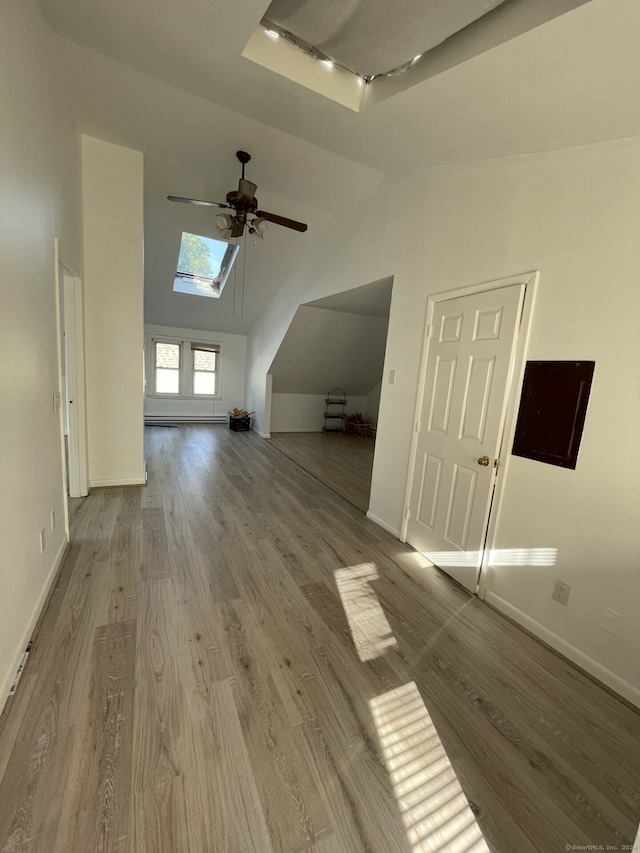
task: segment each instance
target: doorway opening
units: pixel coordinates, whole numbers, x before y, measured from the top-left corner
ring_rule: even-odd
[[[387,338],[393,279],[390,277],[300,305],[269,369],[270,435],[274,446],[363,512],[368,510],[384,360]],[[341,421],[334,416],[330,430],[326,430],[327,402],[331,389],[344,389],[338,409]],[[348,429],[355,422],[358,429]]]

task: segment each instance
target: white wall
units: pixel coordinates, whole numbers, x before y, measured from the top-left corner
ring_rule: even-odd
[[[325,423],[324,417],[326,392],[323,394],[273,393],[271,399],[271,433],[278,432],[320,432]],[[347,405],[344,410],[347,415],[357,411],[363,412],[366,397],[347,395]]]
[[[378,415],[382,390],[382,382],[379,382],[366,396],[363,401],[361,412],[365,418],[373,427],[377,426]]]
[[[307,264],[285,283],[250,337],[248,373],[254,408],[262,409],[266,370],[298,303],[392,274],[394,281],[369,514],[391,530],[400,531],[428,295],[531,270],[541,271],[528,357],[534,359],[595,359],[596,369],[577,470],[571,471],[512,457],[502,472],[505,488],[494,546],[498,549],[557,548],[555,566],[526,565],[493,567],[486,598],[640,706],[640,622],[635,615],[640,594],[640,463],[637,451],[640,417],[638,328],[640,324],[640,138],[556,152],[425,170],[376,188],[358,205],[390,212],[377,234],[366,234],[349,209],[337,215],[316,241]],[[567,609],[550,600],[555,577],[573,586]],[[603,631],[599,625],[606,606],[622,614],[617,637]],[[397,370],[395,385],[387,382],[390,369]]]
[[[226,415],[236,407],[243,409],[245,402],[246,336],[166,326],[145,325],[145,344],[147,356],[147,393],[145,397],[145,416],[173,417],[202,419],[214,415]],[[189,398],[177,400],[152,396],[148,393],[152,390],[152,368],[149,341],[149,335],[164,337],[181,338],[202,343],[217,343],[221,346],[220,363],[220,398],[213,400],[209,399]]]
[[[144,483],[143,415],[143,159],[141,153],[86,136],[82,136],[85,281],[86,365],[89,473],[90,486],[120,485]]]
[[[0,710],[66,546],[61,445],[61,417],[53,409],[53,395],[60,390],[58,377],[54,239],[57,235],[64,264],[82,274],[81,179],[80,142],[69,103],[65,94],[52,35],[33,0],[8,0],[2,4],[2,25],[0,29],[0,114],[2,118],[0,150],[0,357],[5,368],[0,375],[0,592]],[[39,530],[45,529],[46,547],[40,554]],[[56,529],[51,532],[51,510],[56,511]]]
[[[640,240],[640,139],[634,139],[548,154],[443,168],[415,175],[395,187],[401,197],[410,186],[418,198],[429,198],[429,205],[397,239],[415,247],[398,255],[386,366],[399,369],[396,386],[384,385],[371,503],[372,513],[399,528],[404,484],[402,463],[408,456],[410,435],[392,430],[401,418],[412,418],[427,294],[529,270],[541,271],[528,354],[529,359],[593,359],[596,367],[577,469],[572,471],[511,456],[502,474],[505,486],[495,544],[496,549],[557,548],[555,566],[523,565],[494,567],[488,579],[487,599],[640,705],[640,623],[636,613],[640,592],[640,520],[638,440],[640,420],[638,327],[640,323]],[[573,586],[567,609],[550,600],[556,577]],[[622,614],[617,638],[600,629],[605,606]]]

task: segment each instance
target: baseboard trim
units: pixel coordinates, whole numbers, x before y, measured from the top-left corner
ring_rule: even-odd
[[[162,424],[166,423],[170,424],[179,423],[218,423],[223,424],[228,422],[228,415],[184,415],[168,414],[166,415],[145,415],[144,420],[145,425]]]
[[[272,429],[272,433],[301,433],[318,434],[322,433],[322,430],[317,428],[313,429],[309,428],[302,428],[292,429],[286,428],[288,429]]]
[[[271,433],[264,433],[256,429],[252,430],[260,437],[264,439],[270,439],[271,437]]]
[[[8,673],[6,673],[0,685],[0,714],[9,696],[9,691],[29,641],[33,638],[40,618],[43,614],[45,606],[69,547],[69,540],[65,537],[49,571],[42,589],[24,631],[15,654],[13,663]]]
[[[608,669],[586,654],[496,594],[488,591],[484,597],[484,601],[565,658],[574,664],[586,674],[625,700],[636,708],[640,708],[640,690]]]
[[[375,515],[368,510],[365,515],[370,520],[379,526],[395,537],[399,539],[400,535],[399,530],[396,529],[389,525],[380,518]]]
[[[90,480],[90,488],[112,487],[117,486],[130,486],[145,485],[147,481],[145,475],[141,478],[110,479],[106,480]]]

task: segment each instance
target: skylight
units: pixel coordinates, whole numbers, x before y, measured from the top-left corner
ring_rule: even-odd
[[[239,250],[239,246],[215,239],[183,232],[181,238],[177,269],[173,287],[173,291],[194,295],[218,298],[221,294],[229,274]]]

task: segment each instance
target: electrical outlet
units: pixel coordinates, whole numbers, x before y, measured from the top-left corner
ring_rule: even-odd
[[[569,605],[568,603],[571,586],[557,579],[553,590],[552,599],[565,606]]]
[[[46,545],[46,535],[45,530],[43,527],[40,532],[40,553],[44,553]]]
[[[51,532],[54,532],[56,527],[56,516],[55,509],[52,509],[50,515],[50,522]]]
[[[619,630],[619,626],[622,616],[622,614],[610,608],[605,608],[601,620],[601,629],[614,636],[618,636]]]

